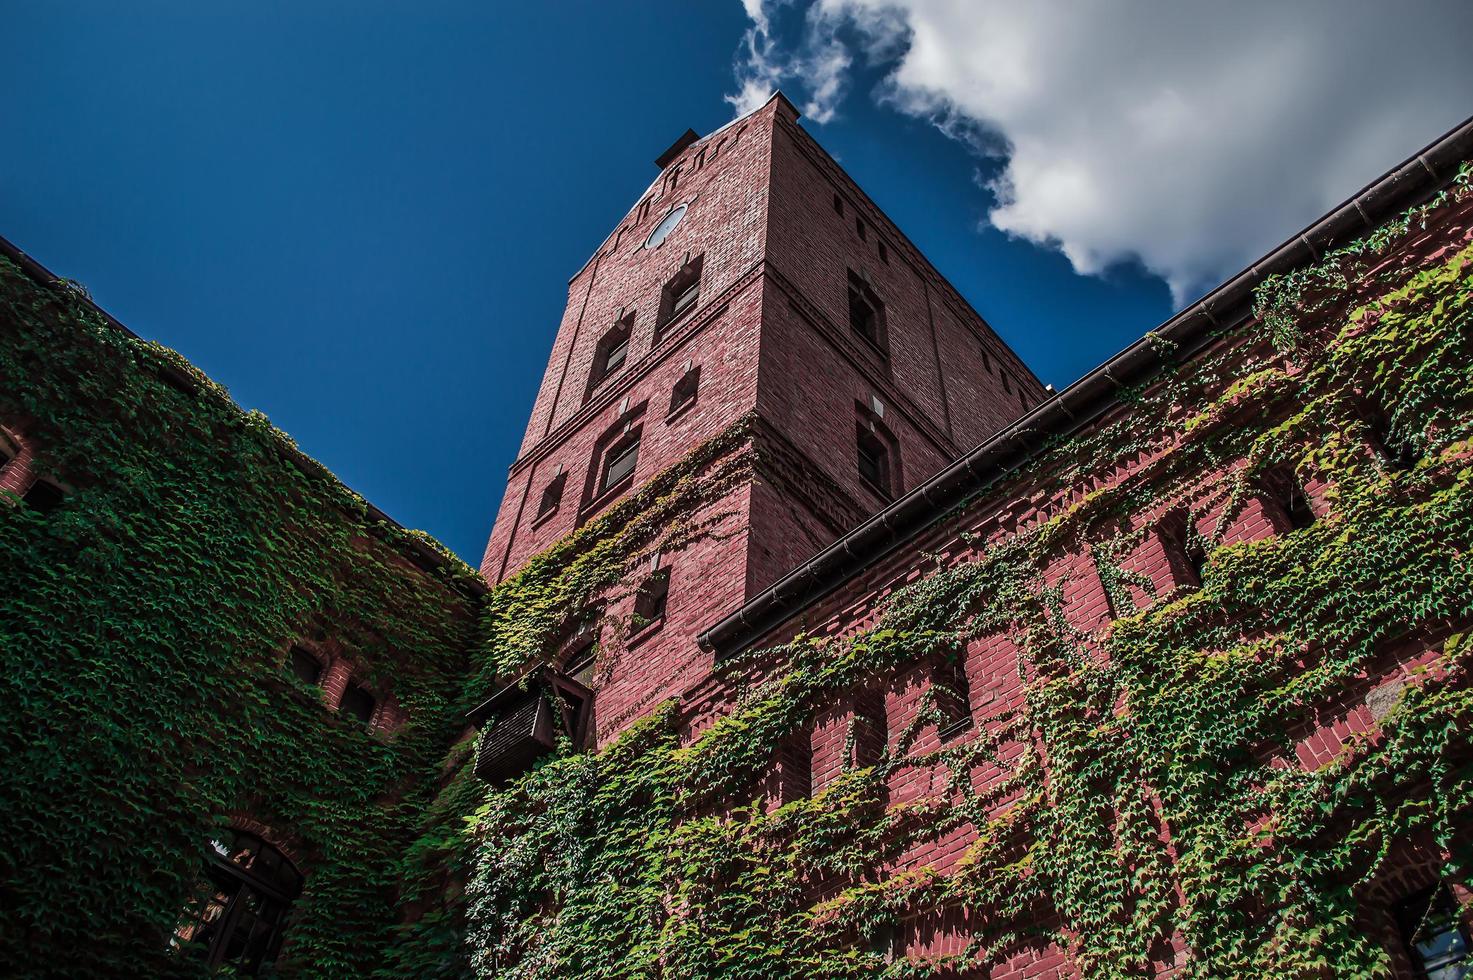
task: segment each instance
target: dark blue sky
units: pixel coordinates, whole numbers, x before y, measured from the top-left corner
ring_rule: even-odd
[[[729,119],[733,61],[746,22],[739,2],[488,4],[484,2],[83,2],[11,4],[0,40],[0,82],[8,94],[0,111],[0,232],[55,271],[86,284],[98,302],[139,334],[176,348],[229,389],[242,406],[261,410],[355,489],[408,526],[424,528],[477,564],[561,314],[567,281],[655,174],[652,161],[687,125],[705,133]],[[1126,269],[1103,279],[1076,276],[1062,257],[979,226],[990,199],[977,181],[977,160],[924,123],[851,97],[838,120],[809,128],[1046,381],[1061,387],[1171,313],[1162,283]]]

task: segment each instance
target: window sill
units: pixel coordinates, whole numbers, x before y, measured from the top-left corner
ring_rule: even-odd
[[[665,422],[668,424],[677,420],[689,412],[696,403],[697,399],[693,397],[683,402],[669,412],[665,418]]]
[[[896,496],[862,475],[859,478],[860,483],[878,497],[885,503],[891,503]]]
[[[660,617],[646,624],[630,634],[626,641],[626,649],[632,649],[644,643],[651,637],[662,630],[665,623],[666,617],[662,614]]]
[[[583,400],[583,404],[590,402],[607,383],[624,373],[625,368],[623,365],[590,384]]]
[[[683,321],[690,318],[697,310],[699,304],[695,304],[678,313],[673,315],[666,321],[657,326],[652,347],[657,345],[667,336],[669,331]]]
[[[533,520],[530,525],[531,529],[536,529],[547,523],[558,514],[561,509],[560,504],[537,516]]]
[[[972,729],[974,725],[974,718],[969,714],[963,717],[939,727],[937,734],[940,741],[949,741]]]
[[[634,473],[631,474],[605,490],[582,507],[579,513],[579,524],[585,523],[589,519],[626,491],[634,483]]]
[[[888,354],[884,347],[878,342],[861,333],[857,330],[851,329],[851,335],[858,339],[862,347],[867,349],[888,365]]]

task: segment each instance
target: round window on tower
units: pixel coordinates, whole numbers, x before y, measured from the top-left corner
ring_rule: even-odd
[[[681,204],[671,210],[655,227],[651,232],[645,243],[645,248],[654,248],[661,244],[680,222],[686,212],[688,204]]]

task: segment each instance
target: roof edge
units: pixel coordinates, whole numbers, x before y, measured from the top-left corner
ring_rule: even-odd
[[[1141,381],[1169,365],[1186,362],[1208,342],[1215,327],[1242,322],[1250,313],[1253,290],[1268,277],[1320,259],[1325,253],[1374,228],[1450,183],[1462,161],[1473,155],[1473,121],[1470,117],[1212,290],[1049,399],[1040,404],[842,536],[697,636],[699,644],[722,657],[738,653],[949,515],[973,493],[997,482],[1034,456],[1048,437],[1079,429],[1118,404],[1120,388]]]
[[[409,536],[412,532],[351,488],[326,466],[295,447],[282,450],[289,462],[308,475],[323,476],[332,480],[363,502],[367,519],[385,524],[405,535],[401,542],[411,561],[422,567],[427,564],[454,574],[458,572],[449,558],[432,547]],[[0,236],[0,255],[11,260],[38,285],[56,292],[68,291],[113,329],[133,340],[144,341],[141,337],[101,307],[89,296],[79,290],[68,290],[68,280],[55,274],[4,236]],[[197,392],[198,387],[193,377],[169,369],[169,381]],[[471,593],[477,596],[487,594],[489,588],[477,571],[474,579],[464,579]],[[467,568],[476,569],[458,558]],[[456,583],[447,581],[453,588]]]

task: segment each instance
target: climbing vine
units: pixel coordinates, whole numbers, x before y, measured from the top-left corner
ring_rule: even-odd
[[[1473,339],[1468,170],[1449,192],[1310,268],[1264,282],[1250,326],[1222,333],[1214,350],[1122,395],[1125,413],[1038,451],[1025,468],[957,509],[946,541],[917,561],[925,574],[887,597],[873,625],[844,635],[798,635],[720,666],[734,705],[693,739],[678,703],[661,704],[595,755],[562,750],[512,786],[490,792],[472,776],[465,712],[528,665],[553,656],[571,624],[630,595],[648,557],[733,530],[719,502],[762,463],[752,419],[741,421],[479,598],[471,571],[443,555],[428,572],[407,559],[433,543],[375,519],[367,505],[173,353],[116,331],[73,289],[42,286],[0,261],[0,423],[19,428],[67,499],[50,514],[0,500],[0,721],[3,737],[0,961],[37,974],[191,976],[200,966],[167,943],[217,828],[241,816],[282,829],[309,875],[279,972],[315,976],[915,978],[992,970],[1022,951],[1058,947],[1087,976],[1138,976],[1176,953],[1191,976],[1386,976],[1386,953],[1363,922],[1366,895],[1412,840],[1431,844],[1449,876],[1467,875],[1473,716],[1468,628],[1473,622]],[[873,758],[860,758],[854,726],[843,767],[809,796],[777,800],[767,777],[779,746],[857,690],[998,636],[1010,641],[1021,697],[987,706],[971,734],[942,741],[927,737],[947,716],[933,688]],[[319,634],[337,641],[370,682],[394,693],[409,722],[382,738],[331,712],[282,662],[287,644]],[[1324,513],[1308,527],[1257,541],[1226,543],[1229,529],[1271,472],[1322,481]],[[1199,586],[1157,590],[1128,560],[1149,533],[1138,517],[1182,513],[1185,537],[1206,556]],[[1329,761],[1305,761],[1296,750],[1334,711],[1367,704],[1375,682],[1377,724],[1345,739]],[[1077,554],[1108,595],[1115,619],[1097,628],[1071,618],[1068,585],[1050,570]],[[925,958],[897,955],[903,936],[959,920],[966,943]],[[952,866],[908,860],[954,834],[971,841]],[[1385,666],[1407,647],[1432,651],[1424,664],[1383,684]],[[614,670],[624,623],[605,629],[597,672]],[[893,786],[926,773],[930,792],[894,800]]]
[[[5,492],[0,503],[0,732],[6,765],[0,771],[0,960],[8,976],[189,976],[203,972],[197,960],[171,950],[169,938],[196,886],[213,834],[242,817],[274,830],[307,875],[280,971],[315,976],[363,976],[383,961],[396,938],[396,890],[419,813],[432,803],[444,746],[458,733],[460,693],[479,608],[472,571],[447,556],[428,572],[409,562],[426,540],[376,519],[362,500],[305,457],[260,414],[243,411],[180,356],[107,325],[79,291],[42,285],[0,259],[0,422],[36,451],[35,470],[67,489],[61,506],[44,515]],[[326,708],[317,689],[298,681],[284,660],[289,643],[336,642],[371,689],[394,697],[409,720],[392,734],[379,735]]]
[[[488,793],[464,831],[468,970],[486,977],[925,977],[996,969],[1019,951],[1056,946],[1087,976],[1142,976],[1177,954],[1187,976],[1387,976],[1386,952],[1362,918],[1364,896],[1406,842],[1428,840],[1446,857],[1445,875],[1467,874],[1473,719],[1465,629],[1473,622],[1473,381],[1473,245],[1468,244],[1468,169],[1449,192],[1315,266],[1262,284],[1252,324],[1223,334],[1218,348],[1124,395],[1129,411],[1079,436],[1056,440],[1017,474],[958,509],[952,547],[926,559],[928,574],[890,596],[874,626],[840,637],[804,635],[722,666],[736,696],[732,711],[683,744],[678,704],[663,705],[596,755],[562,754],[506,789]],[[1022,698],[987,715],[974,734],[918,752],[921,730],[942,720],[930,694],[872,765],[850,766],[810,797],[778,804],[765,780],[778,745],[856,688],[995,635],[1012,641]],[[1284,469],[1323,482],[1325,513],[1306,528],[1251,542],[1225,543],[1226,532],[1269,473]],[[1348,737],[1330,762],[1303,763],[1295,749],[1337,706],[1358,704],[1389,659],[1414,642],[1433,651],[1430,661],[1400,681],[1374,728]],[[563,600],[547,583],[582,560],[578,583],[612,583],[628,553],[601,568],[582,544],[538,560],[528,580],[504,585],[490,604],[505,614],[485,655],[500,669],[533,647],[512,624],[526,581],[554,608]],[[1200,585],[1158,593],[1124,560],[1149,533],[1137,516],[1177,512],[1206,557]],[[1114,622],[1088,630],[1069,619],[1063,585],[1046,574],[1060,556],[1083,553],[1109,596]],[[919,959],[895,955],[897,933],[950,917],[966,919],[966,947]],[[901,860],[960,829],[972,835],[964,857],[947,869]],[[932,793],[892,805],[888,789],[909,772],[933,773]],[[1041,503],[1040,517],[986,522],[986,515],[1013,498]],[[1451,244],[1425,259],[1424,233]],[[557,612],[525,620],[546,636]]]

